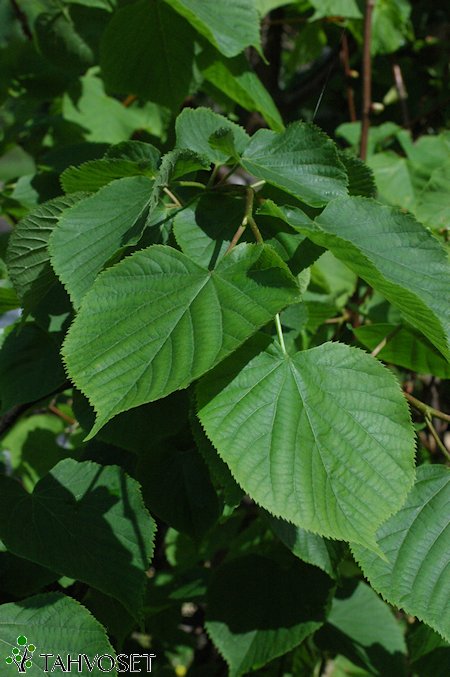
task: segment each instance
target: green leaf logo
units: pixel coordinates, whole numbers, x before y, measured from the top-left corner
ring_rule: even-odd
[[[27,636],[21,635],[17,637],[16,642],[17,646],[12,648],[11,655],[7,656],[5,660],[6,664],[11,665],[14,663],[17,667],[19,673],[26,673],[27,669],[32,668],[32,658],[36,648],[35,644],[28,643]]]

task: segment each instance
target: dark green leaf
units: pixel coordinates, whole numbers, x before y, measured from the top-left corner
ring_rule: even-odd
[[[229,677],[239,677],[266,664],[273,659],[290,651],[315,631],[323,624],[332,581],[324,573],[297,560],[289,560],[286,564],[258,555],[248,555],[225,564],[214,573],[208,589],[206,627],[208,633],[230,667]]]
[[[0,349],[0,411],[3,413],[15,405],[25,403],[34,402],[54,392],[65,382],[66,378],[59,352],[59,346],[48,333],[35,324],[27,323],[16,327],[7,335]]]
[[[2,667],[4,674],[14,674],[15,668],[5,666],[6,653],[17,647],[18,636],[23,636],[36,646],[36,650],[32,657],[32,668],[26,668],[26,672],[34,677],[44,673],[46,665],[44,657],[40,657],[41,653],[54,654],[48,660],[47,669],[50,673],[58,654],[62,656],[65,667],[68,653],[73,657],[86,653],[92,663],[95,657],[108,654],[114,657],[115,653],[109,641],[104,629],[85,607],[71,597],[52,592],[31,597],[16,603],[4,604],[0,606],[0,642],[3,648]],[[90,674],[100,677],[104,671],[95,666]],[[109,663],[105,659],[103,666],[109,668]],[[115,670],[110,675],[116,676]],[[57,671],[62,668],[55,667]]]
[[[173,248],[157,245],[135,253],[101,275],[87,295],[65,342],[64,353],[68,370],[75,383],[89,399],[97,412],[96,423],[89,436],[93,436],[112,416],[131,408],[158,399],[186,386],[224,358],[284,307],[298,299],[299,294],[297,282],[276,254],[269,247],[241,244],[221,260],[213,271],[204,268]]]
[[[120,8],[114,14],[105,31],[101,45],[101,67],[106,87],[115,92],[125,94],[133,94],[144,99],[156,102],[176,109],[188,93],[192,76],[195,34],[178,14],[162,0],[140,0]]]
[[[18,482],[0,475],[0,536],[9,551],[66,576],[83,581],[121,601],[134,617],[139,616],[142,607],[147,568],[153,550],[154,524],[143,503],[139,485],[116,466],[103,467],[91,462],[78,463],[70,458],[57,464],[50,473],[37,484],[32,494],[27,494]]]
[[[175,10],[183,16],[222,53],[227,57],[232,57],[242,52],[244,48],[252,46],[261,52],[259,24],[259,17],[254,3],[246,0],[217,0],[213,3],[200,0],[166,0]]]
[[[78,307],[83,297],[92,285],[96,276],[112,256],[120,249],[138,241],[145,226],[146,208],[149,202],[153,183],[148,177],[128,177],[114,181],[100,189],[97,193],[84,199],[62,215],[50,239],[49,248],[54,269],[68,291],[75,306]]]
[[[450,526],[448,518],[450,501],[450,470],[442,466],[420,466],[417,471],[417,479],[403,507],[377,530],[377,541],[388,559],[384,560],[361,546],[353,545],[352,549],[357,560],[373,588],[381,594],[386,600],[427,623],[449,641],[450,637],[450,607],[448,603],[448,594],[450,587]]]
[[[211,137],[216,133],[225,130],[231,133],[233,144],[238,153],[242,153],[250,139],[243,128],[224,117],[205,108],[190,109],[186,107],[176,119],[176,131],[177,147],[190,149],[208,158],[212,163],[223,164],[234,154],[226,148],[219,147],[210,141]]]
[[[335,144],[317,127],[303,123],[293,123],[284,132],[279,134],[266,130],[260,130],[253,136],[242,157],[242,164],[246,170],[255,176],[293,195],[311,206],[321,206],[333,199],[347,194],[347,177],[344,165],[339,158]]]

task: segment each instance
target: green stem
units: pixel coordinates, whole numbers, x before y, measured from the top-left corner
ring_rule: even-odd
[[[200,182],[179,180],[180,181],[174,181],[173,184],[182,187],[194,187],[199,188],[205,190],[206,188],[205,184],[204,184]]]
[[[445,457],[450,461],[450,453],[445,446],[441,440],[435,428],[434,427],[430,416],[425,415],[425,419],[427,426],[435,441],[438,447]]]
[[[430,406],[422,402],[413,396],[406,392],[403,393],[405,397],[416,410],[423,414],[425,418],[430,418],[434,417],[442,420],[450,423],[450,415],[445,413]]]
[[[212,172],[207,183],[208,188],[212,187],[216,178],[217,174],[219,170],[222,165],[220,164],[215,164]]]
[[[287,356],[287,352],[284,340],[284,338],[282,330],[281,322],[279,314],[277,313],[275,317],[275,323],[278,337],[282,351]]]

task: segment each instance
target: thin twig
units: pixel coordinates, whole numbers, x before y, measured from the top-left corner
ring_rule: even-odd
[[[411,125],[407,101],[408,99],[408,95],[401,68],[399,63],[393,60],[392,61],[392,68],[394,80],[395,85],[401,106],[404,126],[405,128],[410,129]]]
[[[28,23],[28,20],[26,15],[21,8],[16,0],[10,0],[13,10],[21,26],[22,30],[24,34],[29,41],[33,40],[33,35]]]
[[[425,419],[427,426],[437,445],[440,450],[447,459],[450,460],[450,453],[445,446],[441,440],[434,426],[430,417],[426,415]]]
[[[53,404],[48,405],[49,412],[50,411],[57,416],[66,422],[71,425],[73,425],[78,421],[72,417],[71,417],[59,409]]]
[[[421,413],[426,417],[434,417],[450,423],[450,415],[443,412],[422,402],[407,392],[403,392],[405,397],[415,409]]]
[[[401,325],[399,325],[396,327],[382,339],[376,347],[370,353],[372,357],[376,357],[387,344],[398,332],[401,328]]]
[[[353,123],[357,120],[356,113],[353,88],[351,84],[352,80],[352,70],[350,66],[349,47],[347,34],[345,30],[342,39],[341,59],[344,69],[346,80],[346,93],[350,119]]]
[[[172,200],[175,206],[179,208],[183,206],[181,202],[178,198],[169,188],[165,187],[164,186],[163,190]]]
[[[360,157],[365,161],[367,157],[368,138],[370,125],[370,116],[372,104],[371,82],[372,78],[371,67],[371,48],[372,26],[372,15],[376,0],[366,0],[365,14],[364,19],[364,34],[363,57],[363,98],[362,109],[361,132]]]

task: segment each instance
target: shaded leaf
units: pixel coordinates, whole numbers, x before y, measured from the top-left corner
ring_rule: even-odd
[[[70,458],[57,464],[47,476],[38,482],[32,494],[27,494],[16,480],[0,476],[0,535],[8,551],[69,577],[85,582],[121,601],[134,617],[139,616],[142,608],[147,569],[153,549],[154,524],[143,503],[139,485],[116,466],[103,467],[89,461],[78,463]]]
[[[40,657],[40,653],[55,654],[48,659],[48,672],[52,668],[58,654],[65,658],[69,654],[74,657],[80,654],[86,654],[92,662],[95,656],[106,654],[116,656],[104,629],[85,607],[70,597],[53,592],[34,596],[16,603],[1,604],[0,609],[0,641],[4,647],[3,664],[8,650],[17,647],[17,637],[23,635],[36,646],[36,651],[33,655],[31,668],[26,669],[27,674],[36,675],[43,673],[45,669],[45,657]],[[90,674],[99,677],[104,671],[95,666]],[[105,661],[104,666],[110,665]],[[115,670],[111,674],[117,674]]]
[[[73,194],[69,196],[59,197],[36,208],[17,224],[10,238],[7,253],[8,272],[26,312],[35,307],[59,283],[50,265],[50,257],[48,251],[48,243],[50,236],[62,213],[83,198],[85,194]]]
[[[152,446],[145,455],[141,455],[136,470],[136,475],[141,484],[145,502],[150,511],[179,532],[185,533],[195,539],[200,539],[217,520],[221,513],[221,505],[210,478],[207,466],[194,445],[184,445],[176,438],[173,441],[168,440]]]
[[[289,560],[285,564],[261,555],[249,555],[234,559],[222,566],[214,572],[208,589],[206,623],[207,632],[228,663],[230,677],[239,677],[264,665],[275,658],[290,651],[323,624],[332,582],[324,573],[297,560]]]
[[[423,335],[408,327],[385,323],[369,324],[354,329],[354,334],[363,345],[372,350],[376,347],[386,338],[386,344],[376,356],[385,362],[401,366],[412,371],[422,374],[432,374],[444,379],[450,379],[450,365],[434,347]]]
[[[100,62],[103,76],[107,89],[124,94],[133,94],[146,100],[150,100],[176,109],[188,93],[191,80],[194,55],[195,32],[190,30],[188,25],[167,3],[160,0],[140,0],[122,7],[115,12],[104,33],[100,51]]]
[[[49,334],[33,323],[28,323],[15,327],[7,336],[0,347],[0,411],[3,413],[15,405],[36,401],[54,392],[66,381],[66,377],[59,353],[59,346]]]
[[[290,523],[274,517],[267,512],[267,518],[271,528],[278,537],[291,551],[294,555],[303,561],[318,567],[324,571],[332,578],[338,578],[338,573],[337,569],[340,561],[344,553],[344,544],[324,538],[318,535],[297,527]]]
[[[346,581],[341,589],[337,591],[327,618],[327,623],[316,638],[321,649],[346,656],[354,663],[367,669],[371,675],[377,675],[384,677],[401,677],[406,675],[406,647],[403,629],[389,608],[368,585],[362,582]]]
[[[117,179],[139,175],[154,177],[157,172],[153,169],[149,169],[145,167],[141,167],[136,163],[128,160],[112,159],[100,159],[86,162],[76,167],[69,167],[62,174],[60,179],[62,187],[66,193],[71,193],[79,191],[94,192],[106,185]]]

